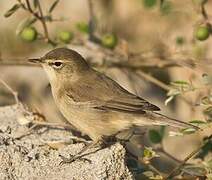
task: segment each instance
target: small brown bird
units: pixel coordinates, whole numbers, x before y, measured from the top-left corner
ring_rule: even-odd
[[[107,76],[97,71],[90,67],[83,57],[75,51],[67,48],[58,48],[49,52],[43,57],[36,59],[30,59],[31,62],[41,63],[49,78],[54,99],[58,107],[66,119],[79,130],[89,136],[93,141],[92,145],[95,145],[104,140],[104,138],[116,135],[116,134],[125,130],[140,126],[159,125],[166,125],[181,128],[189,127],[196,128],[194,125],[170,118],[156,112],[160,110],[158,107],[150,103],[144,99],[127,91],[116,82]]]

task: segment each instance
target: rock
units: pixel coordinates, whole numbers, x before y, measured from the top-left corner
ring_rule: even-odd
[[[117,180],[121,179],[130,180],[134,178],[125,164],[125,150],[121,144],[117,143],[107,148],[94,152],[98,149],[92,149],[86,152],[85,158],[90,160],[91,162],[79,160],[69,164],[60,165],[61,159],[59,154],[69,158],[69,154],[74,155],[82,149],[84,145],[83,143],[72,144],[59,146],[58,150],[47,144],[51,142],[53,143],[70,140],[71,134],[69,131],[62,129],[42,127],[38,129],[34,130],[29,133],[29,128],[25,126],[20,125],[17,120],[17,114],[20,112],[18,106],[12,106],[0,107],[0,180],[8,180],[12,179],[19,180],[32,180],[40,179],[45,180],[49,179],[54,180],[98,180],[106,179]],[[27,134],[20,139],[16,138],[20,133]]]

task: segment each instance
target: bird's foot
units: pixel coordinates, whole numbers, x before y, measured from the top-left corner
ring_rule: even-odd
[[[71,163],[77,160],[81,160],[82,161],[91,163],[91,160],[88,159],[83,157],[83,155],[79,156],[75,155],[75,156],[70,154],[69,156],[71,157],[67,158],[61,155],[60,156],[62,160],[59,164],[61,165]]]

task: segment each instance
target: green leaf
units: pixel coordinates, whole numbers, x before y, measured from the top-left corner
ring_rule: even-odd
[[[171,82],[171,84],[176,85],[188,85],[190,84],[186,81],[180,80],[176,80],[178,81]]]
[[[192,134],[197,131],[195,130],[197,129],[191,128],[183,128],[185,129],[181,129],[180,132],[184,134]]]
[[[145,160],[149,160],[155,157],[159,157],[159,155],[157,155],[155,151],[152,151],[154,150],[150,147],[145,147],[144,152],[143,150],[143,155]]]
[[[23,29],[30,26],[36,22],[37,20],[37,19],[33,17],[34,18],[27,18],[21,21],[17,27],[16,30],[16,35],[19,35],[22,31]]]
[[[50,7],[48,11],[49,13],[53,12],[54,8],[55,9],[59,2],[59,0],[55,0],[51,6]]]
[[[156,130],[152,129],[153,130],[149,130],[149,137],[151,142],[155,144],[161,143],[162,139],[162,137],[160,133]]]
[[[205,124],[206,122],[199,120],[193,120],[188,122],[196,125],[202,124]]]
[[[20,4],[16,4],[4,14],[4,18],[5,16],[6,18],[10,16],[18,10],[21,6]]]

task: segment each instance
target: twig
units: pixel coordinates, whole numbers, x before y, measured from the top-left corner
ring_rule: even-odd
[[[181,163],[183,161],[181,161],[175,157],[173,156],[164,149],[163,142],[160,147],[156,148],[155,150],[160,152],[167,156],[169,158],[177,162],[177,163]]]
[[[136,73],[141,76],[145,79],[149,81],[158,86],[167,91],[171,90],[171,87],[170,86],[165,84],[165,83],[162,82],[150,75],[149,75],[146,73],[142,71],[137,71]]]
[[[0,82],[12,93],[16,102],[16,104],[20,104],[20,102],[18,98],[18,93],[11,88],[4,80],[0,79]]]
[[[137,71],[137,74],[141,76],[148,81],[167,91],[171,90],[171,87],[170,86],[166,84],[161,81],[160,81],[152,76],[142,71]],[[189,105],[193,105],[193,103],[182,96],[177,96]]]
[[[94,35],[96,23],[95,22],[95,17],[94,13],[93,4],[92,0],[86,0],[88,1],[89,15],[89,39],[94,42],[96,43],[100,43],[100,39],[98,38]]]
[[[43,26],[45,37],[45,41],[48,43],[52,44],[53,46],[57,45],[53,42],[52,41],[49,37],[49,36],[46,23],[43,15],[42,9],[40,3],[40,2],[41,1],[37,0],[38,5],[38,9],[40,13],[40,18],[41,16],[40,20]]]
[[[176,168],[172,170],[170,174],[165,178],[168,179],[169,179],[173,177],[177,171],[181,169],[186,163],[186,162],[199,152],[208,142],[208,141],[206,142],[195,150],[188,155]],[[212,137],[212,136],[208,139],[210,140]]]
[[[148,164],[144,162],[142,158],[140,158],[132,153],[127,149],[125,148],[126,149],[126,153],[128,154],[136,160],[136,161],[141,163],[147,166],[148,166],[148,168],[160,176],[163,177],[161,173],[162,172],[160,172],[153,166],[149,163]]]
[[[200,6],[201,6],[201,13],[203,17],[206,21],[208,20],[208,16],[205,8],[205,2],[203,0]]]
[[[20,4],[23,9],[27,11],[31,14],[37,19],[40,21],[43,27],[44,31],[44,35],[45,41],[53,46],[54,46],[58,45],[53,41],[51,40],[49,36],[47,27],[44,16],[43,15],[42,9],[40,3],[40,2],[41,1],[37,0],[38,6],[38,8],[40,15],[36,12],[32,10],[29,0],[26,0],[27,7],[20,1],[22,0],[17,0]]]
[[[47,126],[56,127],[68,129],[74,129],[70,126],[72,125],[70,125],[59,123],[53,123],[49,122],[37,121],[33,120],[32,123],[38,125]]]

